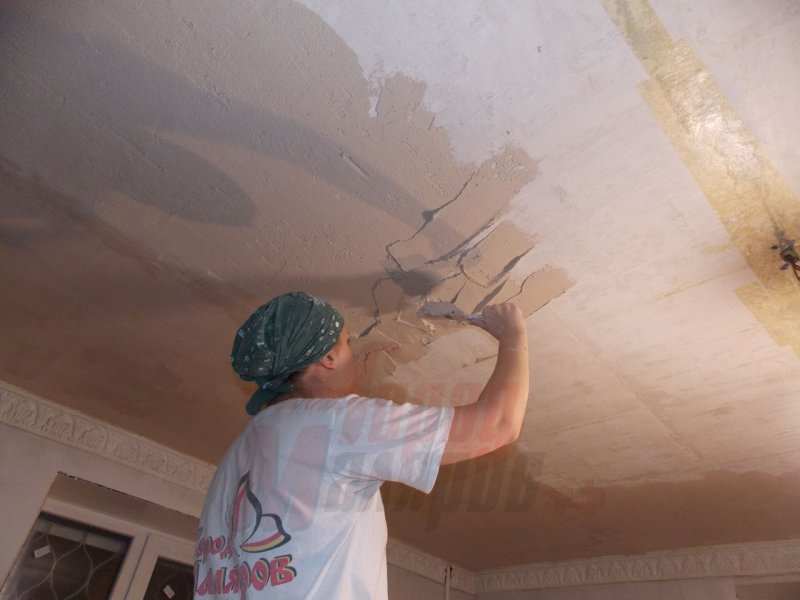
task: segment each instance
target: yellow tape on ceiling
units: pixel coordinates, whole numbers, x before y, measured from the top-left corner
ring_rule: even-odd
[[[800,203],[763,148],[728,102],[709,72],[685,41],[672,39],[647,0],[601,0],[603,6],[650,76],[639,85],[639,91],[741,253],[759,280],[735,291],[780,346],[790,346],[800,357],[800,287],[792,273],[780,270],[781,260],[771,246],[800,237]]]

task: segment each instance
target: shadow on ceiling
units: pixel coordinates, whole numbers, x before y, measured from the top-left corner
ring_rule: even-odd
[[[20,130],[19,118],[7,113],[4,128],[25,138],[32,164],[40,163],[61,174],[81,173],[88,163],[105,188],[93,191],[100,198],[81,198],[83,210],[91,210],[90,200],[101,201],[108,189],[133,200],[157,208],[166,215],[197,222],[239,227],[249,225],[257,212],[253,199],[232,179],[210,161],[168,141],[154,132],[165,132],[234,145],[287,161],[372,206],[380,193],[380,207],[414,230],[421,224],[423,211],[429,210],[390,177],[371,171],[367,182],[342,157],[346,152],[329,138],[297,122],[208,89],[202,89],[188,80],[136,55],[108,39],[87,41],[85,37],[56,27],[24,9],[6,5],[0,23],[0,37],[5,57],[20,54],[15,37],[22,32],[35,32],[35,51],[39,61],[27,69],[29,87],[40,86],[38,80],[46,81],[45,93],[25,105],[22,123],[32,119],[45,131],[61,131],[69,137],[69,149]],[[340,55],[348,57],[358,69],[355,56],[318,16],[298,4],[284,0],[273,4],[269,10],[280,12],[283,22],[314,18],[325,35],[325,44],[339,44]],[[114,152],[103,152],[91,128],[113,138]],[[318,67],[330,86],[338,85],[333,74]],[[77,84],[81,86],[81,97],[68,97]],[[353,156],[356,163],[370,165],[368,157]],[[267,70],[270,66],[269,57],[263,57]],[[65,122],[74,129],[64,132]],[[369,96],[365,80],[363,96]],[[26,60],[33,53],[28,45]]]

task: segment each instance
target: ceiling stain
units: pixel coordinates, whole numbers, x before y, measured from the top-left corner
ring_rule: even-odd
[[[733,243],[759,280],[736,290],[739,297],[780,346],[789,346],[800,357],[800,301],[800,284],[792,273],[779,270],[781,261],[770,247],[800,238],[800,202],[767,154],[728,101],[712,76],[685,40],[673,40],[647,0],[603,0],[603,6],[646,70],[650,78],[639,85],[639,91],[731,237]]]

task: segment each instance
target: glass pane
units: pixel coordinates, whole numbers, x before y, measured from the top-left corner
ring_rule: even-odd
[[[193,567],[163,558],[159,557],[155,566],[143,600],[192,600],[193,589],[194,585]]]
[[[105,600],[109,597],[130,541],[126,537],[43,513],[38,518],[14,567],[0,595],[1,600]]]

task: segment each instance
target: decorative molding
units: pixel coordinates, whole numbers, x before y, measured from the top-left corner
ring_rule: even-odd
[[[504,569],[473,572],[454,566],[452,587],[471,594],[510,591],[519,591],[561,587],[703,578],[800,574],[800,539],[790,540],[704,547],[629,556],[600,557],[595,559],[533,564]],[[391,540],[387,546],[387,560],[393,565],[441,583],[448,562]]]
[[[605,557],[583,560],[533,564],[511,568],[476,572],[453,566],[452,588],[473,594],[491,592],[528,590],[557,587],[718,577],[800,574],[800,539],[695,548],[630,556]],[[0,422],[57,442],[82,450],[199,492],[207,491],[216,467],[76,411],[0,382]],[[442,584],[449,562],[390,539],[387,544],[387,559],[389,563]]]
[[[800,539],[702,547],[629,556],[604,557],[585,560],[535,564],[507,569],[498,569],[474,574],[477,580],[472,587],[475,593],[618,583],[675,580],[701,578],[763,575],[800,574]]]
[[[83,414],[75,410],[56,404],[4,383],[0,383],[0,422],[66,445],[80,449],[193,490],[203,492],[207,490],[216,467],[204,462]]]

